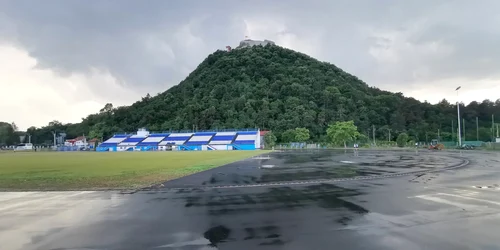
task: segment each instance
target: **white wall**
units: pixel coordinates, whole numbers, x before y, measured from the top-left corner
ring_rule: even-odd
[[[145,129],[140,129],[137,131],[137,135],[133,135],[132,137],[145,137],[149,136],[149,131],[148,131]]]
[[[158,142],[162,141],[165,137],[147,137],[146,139],[141,142]]]
[[[109,139],[104,142],[105,143],[119,143],[126,139],[126,137],[117,138],[113,137]]]
[[[228,150],[228,146],[226,145],[209,145],[211,146],[217,150]]]
[[[205,135],[201,136],[194,136],[188,141],[191,142],[204,142],[209,141],[212,137],[212,135]]]
[[[238,135],[236,139],[236,141],[251,140],[256,140],[256,137],[258,137],[258,135]]]
[[[170,137],[183,137],[188,136],[188,137],[194,134],[192,133],[173,133],[168,136]]]
[[[258,130],[256,135],[255,146],[256,149],[260,149],[261,145],[261,141],[260,130]]]
[[[235,132],[218,132],[217,131],[216,136],[228,136],[233,135],[233,136],[237,133]]]
[[[223,145],[230,144],[233,142],[231,141],[212,141],[211,140],[210,145]]]

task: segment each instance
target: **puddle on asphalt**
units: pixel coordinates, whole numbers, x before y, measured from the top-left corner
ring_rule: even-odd
[[[295,167],[285,168],[278,165],[269,164],[267,165],[261,165],[257,171],[251,172],[233,173],[221,175],[217,174],[213,174],[208,180],[203,182],[202,185],[234,185],[257,184],[261,184],[279,182],[306,181],[320,180],[340,178],[348,178],[358,176],[367,176],[393,173],[396,171],[369,168],[365,167],[360,167],[353,164],[344,165],[334,164],[312,167]]]
[[[205,213],[215,221],[225,222],[211,227],[203,233],[203,237],[208,240],[211,247],[218,247],[226,242],[251,241],[257,246],[276,245],[284,245],[292,239],[285,237],[286,233],[280,226],[272,224],[272,220],[257,224],[252,221],[245,221],[246,215],[274,212],[282,213],[303,211],[303,213],[316,212],[320,209],[328,212],[328,220],[324,223],[332,223],[341,229],[357,218],[370,211],[350,200],[363,193],[357,190],[344,188],[330,184],[320,184],[303,187],[270,187],[257,190],[241,192],[236,190],[207,190],[203,192],[183,197],[187,213]],[[227,218],[235,218],[234,222]]]
[[[192,180],[191,186],[213,186],[261,184],[280,182],[309,181],[342,178],[349,178],[359,176],[373,176],[397,173],[405,173],[418,170],[425,170],[444,167],[460,163],[460,159],[427,154],[413,155],[407,152],[390,152],[386,154],[367,152],[360,152],[356,155],[342,151],[327,150],[292,151],[273,153],[271,157],[265,157],[257,160],[233,163],[235,167],[224,168],[214,171],[209,171],[205,174],[201,173],[197,176],[203,175],[203,178],[192,178],[188,176],[184,178]],[[187,183],[182,180],[178,183]]]
[[[347,161],[343,160],[345,161],[341,161],[339,162],[349,164],[353,164],[356,162],[351,161]]]
[[[229,236],[231,230],[225,227],[226,226],[218,225],[220,226],[213,227],[208,230],[204,233],[204,237],[208,240],[210,241],[210,246],[215,247],[220,243],[226,241]]]
[[[171,249],[177,249],[181,248],[195,246],[193,247],[200,246],[205,246],[210,247],[207,249],[217,249],[213,247],[211,242],[205,238],[200,238],[198,239],[187,241],[174,243],[157,246],[154,248],[161,249],[166,249],[164,248]]]
[[[319,184],[302,187],[277,187],[265,188],[266,192],[248,193],[242,194],[222,191],[208,190],[203,193],[198,193],[192,196],[190,195],[183,197],[185,206],[189,208],[205,207],[210,215],[221,215],[236,214],[257,211],[290,210],[313,206],[334,210],[344,208],[348,210],[359,214],[367,212],[365,209],[342,199],[346,197],[352,197],[362,194],[356,190],[343,188],[330,184]],[[252,206],[259,203],[258,207]]]
[[[252,159],[263,160],[267,160],[271,159],[270,156],[255,156],[257,157],[253,157]]]
[[[274,165],[263,165],[259,168],[265,168],[270,169],[268,168],[273,168],[276,166]]]

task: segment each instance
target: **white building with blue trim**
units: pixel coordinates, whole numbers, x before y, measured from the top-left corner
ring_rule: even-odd
[[[179,150],[188,151],[211,150],[255,150],[261,148],[261,143],[260,131],[257,129],[213,131],[181,132],[172,132],[152,133],[142,128],[135,134],[127,135],[117,134],[100,144],[96,149],[98,151],[158,151]]]

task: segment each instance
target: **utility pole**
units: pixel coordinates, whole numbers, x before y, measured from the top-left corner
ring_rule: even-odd
[[[372,124],[373,128],[373,133],[372,131],[373,135],[373,142],[376,147],[375,136],[375,126],[373,125]]]
[[[461,132],[460,117],[460,113],[458,95],[458,90],[462,87],[460,86],[456,88],[457,96],[457,112],[458,128],[458,146],[461,146],[462,142],[461,144]]]
[[[463,140],[466,141],[465,126],[465,120],[463,117],[463,123],[462,121],[463,125]]]
[[[451,123],[452,121],[452,129],[451,138],[452,136],[451,140],[454,141],[455,130],[454,127],[454,122],[452,119]]]
[[[492,134],[492,142],[496,141],[494,139],[494,114],[492,114],[492,126],[491,130]]]
[[[53,135],[54,145],[55,148],[56,146],[56,134],[58,134],[54,131],[51,131]]]
[[[31,143],[31,134],[27,134],[28,136],[28,143]]]
[[[438,138],[438,142],[442,141],[440,139],[440,129],[438,129],[438,135],[437,133],[438,137],[437,140]]]
[[[389,133],[389,143],[391,140],[391,129],[388,129]]]
[[[479,137],[478,122],[478,118],[476,115],[476,138],[477,136],[476,140],[479,141]]]

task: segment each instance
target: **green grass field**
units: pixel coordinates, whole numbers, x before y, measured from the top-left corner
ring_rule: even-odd
[[[197,152],[105,152],[101,153],[95,152],[27,152],[5,153],[0,154],[0,190],[88,190],[111,189],[123,189],[144,187],[156,183],[177,178],[223,165],[263,153],[262,151],[199,151]]]

